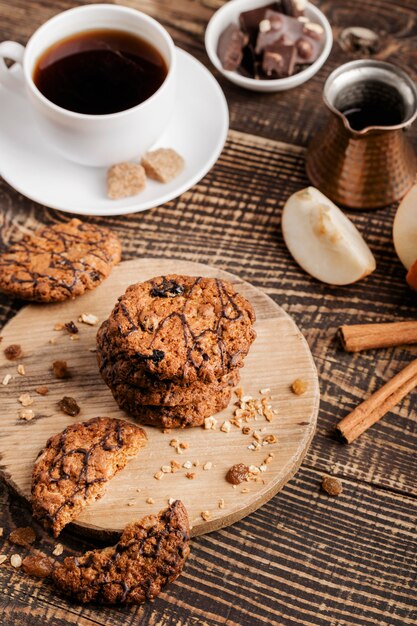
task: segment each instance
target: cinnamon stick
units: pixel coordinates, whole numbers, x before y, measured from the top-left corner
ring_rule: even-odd
[[[417,343],[417,321],[374,324],[344,325],[339,328],[338,333],[344,350],[348,352],[356,352],[375,348],[388,347]]]
[[[336,429],[342,436],[347,443],[351,443],[371,426],[377,422],[403,398],[417,386],[417,359],[415,359],[382,387],[357,407],[353,411],[337,424]]]

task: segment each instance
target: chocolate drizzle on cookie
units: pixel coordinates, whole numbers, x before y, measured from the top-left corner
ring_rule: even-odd
[[[45,448],[39,455],[35,465],[32,480],[33,507],[35,516],[43,522],[45,526],[53,529],[56,537],[64,525],[70,521],[87,503],[88,499],[95,499],[104,492],[104,484],[118,471],[123,468],[126,463],[144,444],[146,437],[141,429],[125,421],[107,418],[93,418],[87,422],[70,425],[60,434],[49,439]],[[74,440],[84,442],[82,446],[72,444]],[[108,454],[103,455],[100,451]]]
[[[54,584],[67,594],[82,602],[94,602],[108,604],[139,604],[156,597],[165,585],[176,578],[181,572],[189,552],[189,527],[186,511],[181,502],[177,500],[157,516],[149,516],[128,526],[116,546],[88,552],[80,557],[67,557],[63,564],[57,566],[53,573]]]

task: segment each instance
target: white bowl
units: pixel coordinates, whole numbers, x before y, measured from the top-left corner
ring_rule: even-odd
[[[207,53],[213,65],[230,81],[240,86],[250,90],[262,92],[274,92],[287,90],[298,86],[313,77],[323,65],[329,56],[332,47],[333,39],[332,30],[329,22],[323,13],[316,7],[308,2],[304,14],[312,21],[321,25],[324,30],[323,48],[318,58],[307,68],[291,76],[277,79],[265,79],[259,80],[246,77],[237,72],[224,69],[217,54],[217,45],[220,36],[230,23],[239,24],[239,14],[245,11],[268,5],[268,0],[230,0],[217,11],[213,15],[208,24],[205,34],[205,45]]]

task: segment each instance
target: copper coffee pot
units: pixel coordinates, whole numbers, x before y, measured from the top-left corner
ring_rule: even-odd
[[[308,149],[306,167],[308,176],[314,185],[334,202],[350,208],[369,209],[381,207],[402,198],[415,181],[417,170],[417,158],[403,131],[417,118],[417,90],[415,84],[405,72],[390,63],[371,60],[358,60],[342,65],[329,76],[324,86],[323,99],[332,115],[327,126],[313,139]]]

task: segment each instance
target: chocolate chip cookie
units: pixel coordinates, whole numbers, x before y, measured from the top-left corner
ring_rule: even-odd
[[[62,432],[51,437],[36,459],[32,477],[32,503],[34,516],[41,521],[46,528],[51,528],[56,538],[64,526],[76,518],[84,507],[103,495],[107,482],[128,463],[146,443],[146,435],[141,428],[127,421],[105,417],[97,417],[84,422],[72,424]]]
[[[155,598],[168,583],[173,581],[180,575],[189,554],[189,525],[187,513],[183,504],[178,500],[156,515],[145,516],[142,520],[129,524],[125,529],[118,544],[112,547],[90,551],[79,557],[67,557],[62,564],[55,567],[52,573],[52,579],[58,589],[82,603],[93,602],[101,604],[140,604]]]
[[[107,229],[82,222],[76,218],[66,223],[38,229],[34,234],[25,236],[22,240],[11,245],[0,257],[0,291],[25,300],[44,302],[61,301],[81,295],[87,290],[94,289],[110,274],[112,267],[121,260],[121,245],[117,236]]]
[[[128,414],[137,419],[140,423],[164,428],[180,428],[200,426],[204,424],[204,419],[226,408],[230,402],[233,385],[229,385],[215,393],[211,393],[194,400],[194,404],[179,404],[174,406],[154,405],[148,405],[141,403],[136,388],[127,384],[119,384],[110,387],[113,395],[120,408],[124,409]]]
[[[107,329],[108,337],[114,350],[120,350],[134,366],[137,372],[182,383],[192,383],[199,380],[213,383],[219,378],[242,366],[245,357],[255,336],[252,325],[256,318],[251,304],[236,292],[232,284],[220,279],[174,275],[159,277],[130,286],[124,295],[120,297],[109,318]],[[98,350],[101,348],[101,333],[98,337]]]

